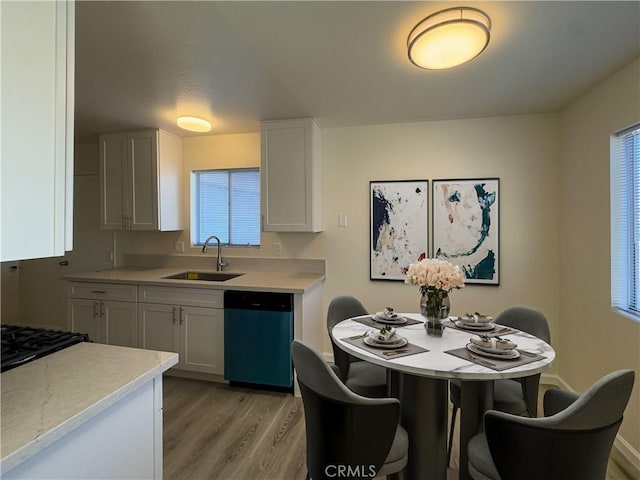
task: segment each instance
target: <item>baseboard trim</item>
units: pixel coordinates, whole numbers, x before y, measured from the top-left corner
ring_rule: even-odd
[[[540,383],[544,385],[554,386],[560,389],[568,391],[574,391],[569,384],[565,382],[562,378],[555,374],[548,374],[542,373]]]
[[[612,456],[615,462],[633,478],[640,478],[640,453],[632,447],[621,435],[617,435],[613,445]]]
[[[614,442],[611,455],[615,462],[633,478],[640,478],[640,453],[636,450],[618,433]],[[543,373],[541,376],[541,384],[545,385],[554,386],[562,390],[576,392],[573,388],[557,374],[549,374]],[[323,352],[323,358],[329,363],[333,364],[333,353]]]

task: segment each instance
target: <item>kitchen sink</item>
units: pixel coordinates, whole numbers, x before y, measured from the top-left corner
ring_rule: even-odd
[[[189,280],[206,281],[221,282],[235,278],[244,274],[240,273],[211,272],[186,271],[180,273],[164,277],[164,279],[172,279]]]

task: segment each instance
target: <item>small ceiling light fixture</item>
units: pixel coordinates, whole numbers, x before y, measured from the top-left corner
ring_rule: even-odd
[[[443,10],[426,17],[413,28],[409,35],[407,42],[409,60],[418,67],[426,69],[444,69],[459,65],[471,60],[480,54],[489,44],[491,24],[490,18],[481,10],[470,7],[455,7]]]
[[[209,132],[211,129],[211,124],[206,120],[196,117],[186,116],[182,116],[177,118],[177,124],[180,128],[194,132]]]

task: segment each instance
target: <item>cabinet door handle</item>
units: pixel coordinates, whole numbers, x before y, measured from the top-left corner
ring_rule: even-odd
[[[132,216],[130,216],[132,215],[128,216],[128,229],[132,230]]]
[[[127,229],[127,216],[125,215],[123,215],[122,220],[122,225],[123,229]]]
[[[90,293],[99,294],[105,294],[106,292],[106,290],[91,290]]]
[[[101,301],[100,304],[100,316],[101,318],[104,317],[104,302]]]
[[[177,319],[176,318],[176,314],[177,308],[176,306],[172,306],[172,324],[176,324]]]
[[[100,305],[99,307],[100,302],[96,301],[94,301],[93,304],[93,314],[94,318],[98,318],[99,317]]]
[[[180,320],[180,324],[183,324],[184,321],[183,308],[181,305],[179,308]]]

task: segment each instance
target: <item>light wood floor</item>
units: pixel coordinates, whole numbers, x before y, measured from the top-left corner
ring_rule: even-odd
[[[164,478],[168,480],[203,480],[207,479],[234,480],[304,480],[306,475],[305,458],[305,437],[304,414],[301,400],[290,395],[246,389],[232,388],[227,385],[165,376],[164,381]],[[610,462],[607,480],[633,480],[613,462]],[[459,445],[454,441],[451,467],[448,471],[447,480],[458,480],[457,454]]]

